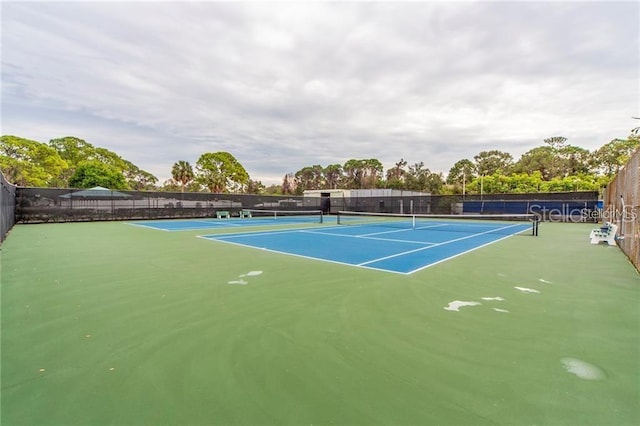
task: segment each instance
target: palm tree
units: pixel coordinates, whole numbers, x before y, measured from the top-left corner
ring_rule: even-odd
[[[173,165],[172,170],[172,175],[173,179],[181,185],[182,192],[184,192],[185,186],[189,183],[194,180],[194,173],[192,168],[190,164],[186,161],[180,160]]]

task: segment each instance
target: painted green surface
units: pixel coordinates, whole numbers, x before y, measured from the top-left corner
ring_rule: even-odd
[[[306,424],[581,425],[640,425],[640,277],[616,247],[589,245],[587,236],[593,225],[544,224],[539,238],[516,236],[408,276],[361,269],[245,248],[197,238],[198,232],[161,232],[118,223],[16,225],[1,249],[2,425]],[[596,366],[604,375],[595,380],[583,379],[565,369],[561,360],[572,357]],[[443,309],[454,300],[482,302],[456,312]],[[540,293],[526,293],[513,287],[533,289]],[[504,301],[486,300],[482,297],[503,297]],[[242,277],[253,270],[263,273]]]

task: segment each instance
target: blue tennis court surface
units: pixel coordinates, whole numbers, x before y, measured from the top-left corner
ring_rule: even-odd
[[[166,231],[182,231],[206,229],[213,229],[238,228],[256,226],[280,225],[295,224],[320,223],[320,216],[301,216],[264,217],[244,218],[234,218],[216,219],[212,218],[177,220],[156,220],[127,222],[131,225],[144,227]]]
[[[202,238],[280,253],[348,265],[403,274],[410,274],[446,260],[520,233],[531,231],[531,224],[519,223],[470,224],[463,230],[459,224],[443,222],[438,222],[419,229],[410,228],[396,228],[385,225],[355,225],[321,226],[312,228],[239,233],[219,235],[203,235]]]

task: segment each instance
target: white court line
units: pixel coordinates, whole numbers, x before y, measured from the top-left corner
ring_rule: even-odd
[[[168,232],[187,231],[203,229],[210,228],[216,228],[237,227],[242,225],[234,223],[221,223],[198,220],[185,220],[174,222],[177,223],[193,223],[195,226],[189,226],[176,228],[172,229],[168,229],[164,227],[154,226],[150,223],[149,224],[141,223],[126,222],[128,225],[157,230]],[[170,222],[170,220],[164,220],[163,222]],[[197,225],[198,223],[203,225],[199,226]]]
[[[319,226],[313,227],[306,226],[301,228],[292,228],[269,230],[261,231],[257,231],[249,229],[244,232],[238,232],[230,234],[217,234],[201,235],[197,236],[198,238],[211,239],[218,239],[238,237],[245,237],[269,235],[276,234],[297,232],[317,228],[322,228],[324,225],[319,224]],[[329,227],[324,229],[330,229]]]
[[[294,228],[282,230],[256,232],[248,231],[244,233],[200,235],[196,237],[211,240],[217,240],[221,242],[254,249],[259,249],[274,253],[288,255],[318,261],[322,261],[342,265],[403,275],[409,275],[432,266],[500,241],[523,232],[528,231],[526,229],[483,244],[413,270],[406,272],[397,271],[392,269],[380,268],[368,265],[385,259],[397,257],[462,240],[493,232],[518,226],[520,224],[516,224],[471,235],[439,243],[425,243],[432,245],[429,246],[407,251],[393,255],[380,258],[358,264],[343,262],[298,254],[284,251],[275,250],[248,244],[244,244],[227,240],[227,238],[250,236],[256,236],[300,232],[313,233],[308,229],[314,229],[309,227],[301,228]],[[315,233],[344,237],[363,238],[359,236],[318,232],[312,232]],[[321,224],[318,229],[343,229],[342,226],[323,227]],[[387,241],[393,240],[379,238],[380,240]],[[399,240],[402,242],[410,242],[412,241]]]
[[[147,228],[169,232],[188,231],[205,229],[209,228],[214,229],[237,228],[252,228],[266,224],[269,225],[274,223],[274,219],[250,219],[257,221],[250,224],[249,225],[246,219],[231,218],[233,219],[214,219],[210,221],[202,220],[181,220],[175,223],[186,223],[203,224],[201,227],[197,225],[172,229],[163,228],[144,224],[140,224],[128,222],[127,224]],[[160,222],[170,222],[171,218],[164,220],[157,220]],[[307,222],[299,222],[296,224],[304,224]],[[280,224],[283,222],[275,222],[276,224]]]
[[[382,232],[378,232],[363,234],[358,235],[358,237],[367,237],[375,235],[382,235],[392,233],[405,232],[415,230],[412,228],[407,228],[405,229],[399,229],[386,231]]]
[[[435,244],[437,243],[428,242],[416,241],[396,239],[382,238],[371,237],[367,235],[376,235],[379,233],[359,235],[354,235],[334,233],[330,233],[319,231],[310,231],[302,230],[299,232],[305,233],[321,235],[325,235],[339,237],[350,238],[363,239],[383,241],[404,243],[424,245],[426,244],[429,245]]]
[[[435,224],[431,225],[421,226],[414,228],[417,230],[429,229],[439,227],[444,227],[452,225],[449,223],[443,223],[441,224]]]
[[[459,253],[452,255],[448,257],[426,265],[416,269],[408,272],[407,274],[411,274],[428,268],[435,265],[442,263],[449,260],[487,246],[498,242],[511,237],[517,234],[518,233],[507,235],[502,238],[492,241],[486,243],[481,245]]]
[[[291,229],[293,230],[273,231],[269,231],[253,232],[249,231],[245,233],[223,234],[219,234],[199,236],[200,237],[210,239],[224,239],[240,237],[249,237],[279,234],[294,233],[298,233],[301,229]]]
[[[450,225],[446,223],[439,224],[434,224],[413,228],[414,227],[397,229],[386,231],[364,234],[360,234],[363,236],[384,234],[391,233],[412,231],[420,229],[420,230],[446,226]],[[367,224],[363,224],[351,225],[347,224],[350,228],[365,227],[365,228],[372,227],[379,227],[385,225],[378,225],[374,222]],[[339,230],[343,226],[338,226]]]
[[[162,228],[151,226],[143,224],[133,223],[129,222],[125,222],[126,225],[134,226],[143,228],[157,230],[166,232],[170,232],[170,230]]]
[[[207,227],[217,228],[220,227],[240,227],[245,226],[239,222],[232,221],[226,222],[220,222],[198,221],[193,221],[196,223],[200,223],[208,225]],[[215,225],[213,226],[210,225]]]
[[[355,238],[376,240],[385,241],[405,243],[424,245],[432,245],[438,243],[428,242],[423,242],[407,240],[392,239],[384,238],[367,237],[362,235],[352,235],[310,230],[311,228],[304,227],[306,228],[298,228],[282,230],[253,232],[248,230],[246,233],[222,234],[203,235],[197,237],[209,239],[225,239],[239,237],[248,237],[290,233],[304,233],[339,237],[350,238]],[[325,229],[345,229],[341,227],[332,227],[330,228],[322,228]]]
[[[426,250],[437,247],[449,244],[455,242],[471,238],[501,230],[509,228],[520,225],[518,224],[514,225],[511,225],[481,233],[474,234],[459,238],[439,243],[436,243],[430,246],[425,247],[407,251],[388,256],[383,257],[369,261],[361,263],[359,265],[365,265],[388,259],[402,256],[416,252]],[[508,234],[505,238],[510,236],[512,236]],[[497,241],[504,239],[504,238],[501,238]],[[469,250],[464,253],[470,252]]]
[[[343,262],[327,259],[299,254],[260,247],[254,245],[244,244],[227,240],[220,240],[217,238],[209,238],[202,236],[197,237],[209,240],[217,240],[225,244],[231,244],[242,247],[262,250],[267,252],[292,256],[309,260],[326,262],[351,267],[359,267],[365,269],[397,274],[402,275],[408,275],[408,273],[388,269],[357,265],[352,263]]]
[[[143,223],[125,222],[120,222],[126,225],[141,227],[151,227]]]

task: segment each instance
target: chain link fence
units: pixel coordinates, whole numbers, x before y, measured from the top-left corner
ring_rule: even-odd
[[[619,233],[618,245],[629,258],[636,268],[640,271],[640,148],[638,148],[627,163],[617,174],[605,191],[603,218],[604,221],[615,223],[618,227]]]
[[[3,174],[0,171],[0,243],[3,242],[7,234],[15,224],[16,193],[16,187],[6,181]]]

